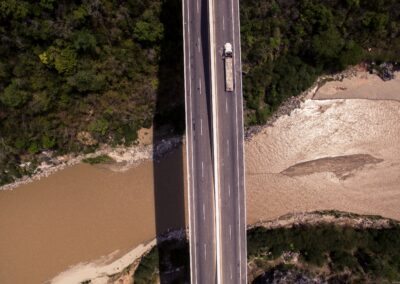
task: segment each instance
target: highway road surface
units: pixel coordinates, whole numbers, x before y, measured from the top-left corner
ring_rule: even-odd
[[[247,261],[245,211],[244,167],[243,146],[243,104],[241,70],[240,39],[239,6],[239,0],[227,0],[223,1],[211,0],[213,2],[214,36],[213,52],[215,56],[215,70],[214,74],[216,105],[216,137],[213,142],[218,144],[217,149],[218,177],[219,221],[220,251],[219,262],[221,283],[247,283]],[[224,44],[228,42],[233,45],[234,92],[225,92],[225,80],[223,54]]]
[[[188,179],[190,250],[191,276],[191,284],[217,283],[215,223],[215,201],[213,177],[212,136],[212,118],[210,83],[210,61],[209,56],[210,52],[209,43],[207,0],[183,0],[184,58],[186,113],[186,136]]]

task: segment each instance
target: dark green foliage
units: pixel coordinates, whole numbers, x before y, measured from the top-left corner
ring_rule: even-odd
[[[344,270],[346,267],[352,270],[356,270],[358,266],[357,258],[350,253],[350,252],[343,250],[339,250],[337,251],[333,251],[330,253],[330,257],[332,262],[332,267],[334,270],[339,272]]]
[[[386,283],[400,279],[400,226],[394,224],[392,228],[380,229],[357,229],[350,227],[326,224],[318,225],[305,225],[292,228],[281,228],[269,230],[262,227],[257,227],[247,231],[248,260],[253,262],[247,267],[253,267],[258,273],[260,268],[266,270],[266,275],[271,274],[278,270],[283,276],[290,272],[298,279],[302,278],[311,280],[318,274],[330,283]],[[160,272],[165,274],[165,283],[187,283],[189,272],[189,252],[188,243],[176,240],[169,240],[163,242],[151,250],[147,255],[143,257],[134,275],[134,283],[157,283],[160,279]],[[280,258],[284,252],[300,252],[300,263],[281,263]],[[256,282],[252,283],[267,283],[264,281]],[[271,264],[265,265],[269,260]],[[290,281],[286,283],[298,283]],[[159,255],[164,255],[160,259]],[[258,268],[254,268],[254,263]]]
[[[114,159],[113,159],[107,155],[101,155],[91,158],[86,158],[82,160],[84,163],[93,164],[101,164],[110,163],[114,162]]]
[[[139,284],[156,283],[157,283],[157,279],[159,279],[159,270],[158,268],[159,260],[157,247],[154,247],[147,255],[143,257],[139,265],[134,274],[134,282]]]
[[[341,71],[348,66],[356,64],[362,61],[400,61],[400,2],[395,0],[313,0],[291,1],[259,0],[242,0],[241,5],[241,26],[244,93],[246,101],[246,121],[247,125],[264,123],[272,111],[276,110],[285,99],[299,94],[310,86],[319,74]]]
[[[178,240],[174,239],[172,240],[167,240],[162,242],[155,247],[146,255],[142,259],[138,267],[133,276],[134,280],[134,283],[160,283],[160,278],[162,283],[189,283],[189,247],[186,240]],[[161,272],[161,278],[160,277]]]
[[[351,271],[353,279],[369,279],[374,281],[393,280],[399,279],[400,275],[400,228],[398,225],[388,229],[371,229],[361,230],[348,227],[340,227],[332,225],[319,225],[317,226],[300,226],[289,229],[278,229],[270,230],[260,227],[252,229],[248,231],[248,255],[250,259],[254,258],[269,259],[271,260],[279,258],[283,253],[288,251],[299,252],[301,257],[301,261],[307,264],[319,267],[326,265],[330,267],[333,273],[340,273],[346,270]]]
[[[0,151],[0,184],[10,182],[25,171],[17,166],[21,161],[32,160],[35,154],[50,148],[59,153],[82,152],[93,151],[93,146],[85,146],[78,141],[77,134],[82,131],[88,131],[100,143],[131,145],[137,138],[137,130],[144,126],[151,127],[156,107],[156,96],[167,97],[162,103],[167,105],[157,109],[164,123],[175,123],[182,130],[182,107],[184,103],[180,88],[183,84],[182,61],[181,4],[179,0],[163,1],[159,0],[103,1],[56,1],[52,0],[20,1],[0,1]]]

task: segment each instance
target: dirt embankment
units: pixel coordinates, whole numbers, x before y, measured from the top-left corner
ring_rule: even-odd
[[[367,71],[361,69],[357,72],[338,81],[338,80],[326,82],[315,94],[312,98],[316,100],[333,99],[358,99],[381,100],[391,100],[400,101],[400,72],[394,72],[394,79],[385,82],[378,76],[374,74],[371,74]]]
[[[396,224],[400,224],[400,222],[390,219],[374,215],[360,215],[352,213],[336,211],[317,211],[313,212],[306,212],[287,214],[276,219],[272,220],[258,222],[249,226],[249,228],[264,227],[268,229],[285,228],[290,228],[301,225],[308,225],[331,224],[341,226],[347,226],[360,229],[376,229],[389,228]]]

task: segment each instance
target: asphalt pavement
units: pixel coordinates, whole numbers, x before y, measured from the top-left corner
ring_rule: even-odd
[[[246,247],[245,201],[243,142],[243,106],[241,72],[239,16],[239,0],[218,1],[214,0],[183,0],[184,43],[186,118],[186,133],[188,180],[191,283],[246,283],[247,252]],[[234,91],[226,93],[223,54],[223,45],[229,41],[233,47]]]
[[[217,283],[216,255],[214,191],[213,176],[212,135],[212,115],[210,86],[209,31],[207,5],[207,0],[183,0],[184,47],[186,116],[186,133],[189,203],[190,258],[191,268],[191,283]]]
[[[243,137],[243,103],[241,69],[240,40],[239,5],[239,0],[229,0],[223,1],[213,0],[214,6],[214,15],[215,49],[211,51],[215,53],[215,80],[217,128],[216,132],[217,138],[215,139],[218,144],[218,151],[219,187],[218,191],[220,227],[220,273],[221,283],[246,283],[247,279],[246,268],[247,264],[245,203]],[[233,45],[234,92],[225,92],[225,79],[223,53],[224,44],[228,42]]]

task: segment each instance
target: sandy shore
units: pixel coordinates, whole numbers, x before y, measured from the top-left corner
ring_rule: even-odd
[[[245,144],[247,203],[247,223],[252,224],[261,220],[271,220],[290,213],[294,213],[333,209],[364,214],[374,214],[400,220],[400,101],[400,89],[373,77],[366,80],[361,73],[349,81],[331,82],[311,93],[291,111],[290,115],[283,115],[267,126],[261,128]],[[68,277],[88,273],[95,278],[119,269],[147,248],[145,244],[151,241],[159,230],[182,225],[180,216],[183,199],[176,195],[176,189],[184,186],[185,155],[179,145],[171,154],[163,157],[158,164],[151,161],[151,155],[124,172],[115,172],[105,168],[79,164],[66,168],[38,181],[22,185],[12,190],[0,192],[0,283],[41,283],[52,278],[60,283]],[[160,224],[159,218],[163,215],[173,216]],[[377,98],[368,97],[381,91],[383,95]],[[167,208],[157,211],[160,203],[166,204]],[[374,83],[364,87],[371,79]],[[133,155],[125,152],[129,160]],[[125,259],[122,265],[118,258]],[[58,274],[69,269],[68,273]]]
[[[313,99],[323,100],[324,99],[358,99],[381,100],[393,100],[400,101],[400,72],[395,72],[395,78],[392,80],[384,82],[377,76],[366,71],[360,70],[353,76],[345,78],[341,81],[331,81],[326,83],[313,97]]]
[[[90,280],[94,284],[107,284],[109,280],[109,276],[122,272],[124,268],[138,260],[141,256],[152,249],[157,243],[156,239],[155,239],[145,244],[141,244],[123,256],[110,263],[110,259],[114,259],[114,255],[110,254],[108,257],[104,257],[95,262],[83,263],[79,264],[60,274],[51,280],[51,283],[58,284],[62,284],[79,283]]]

